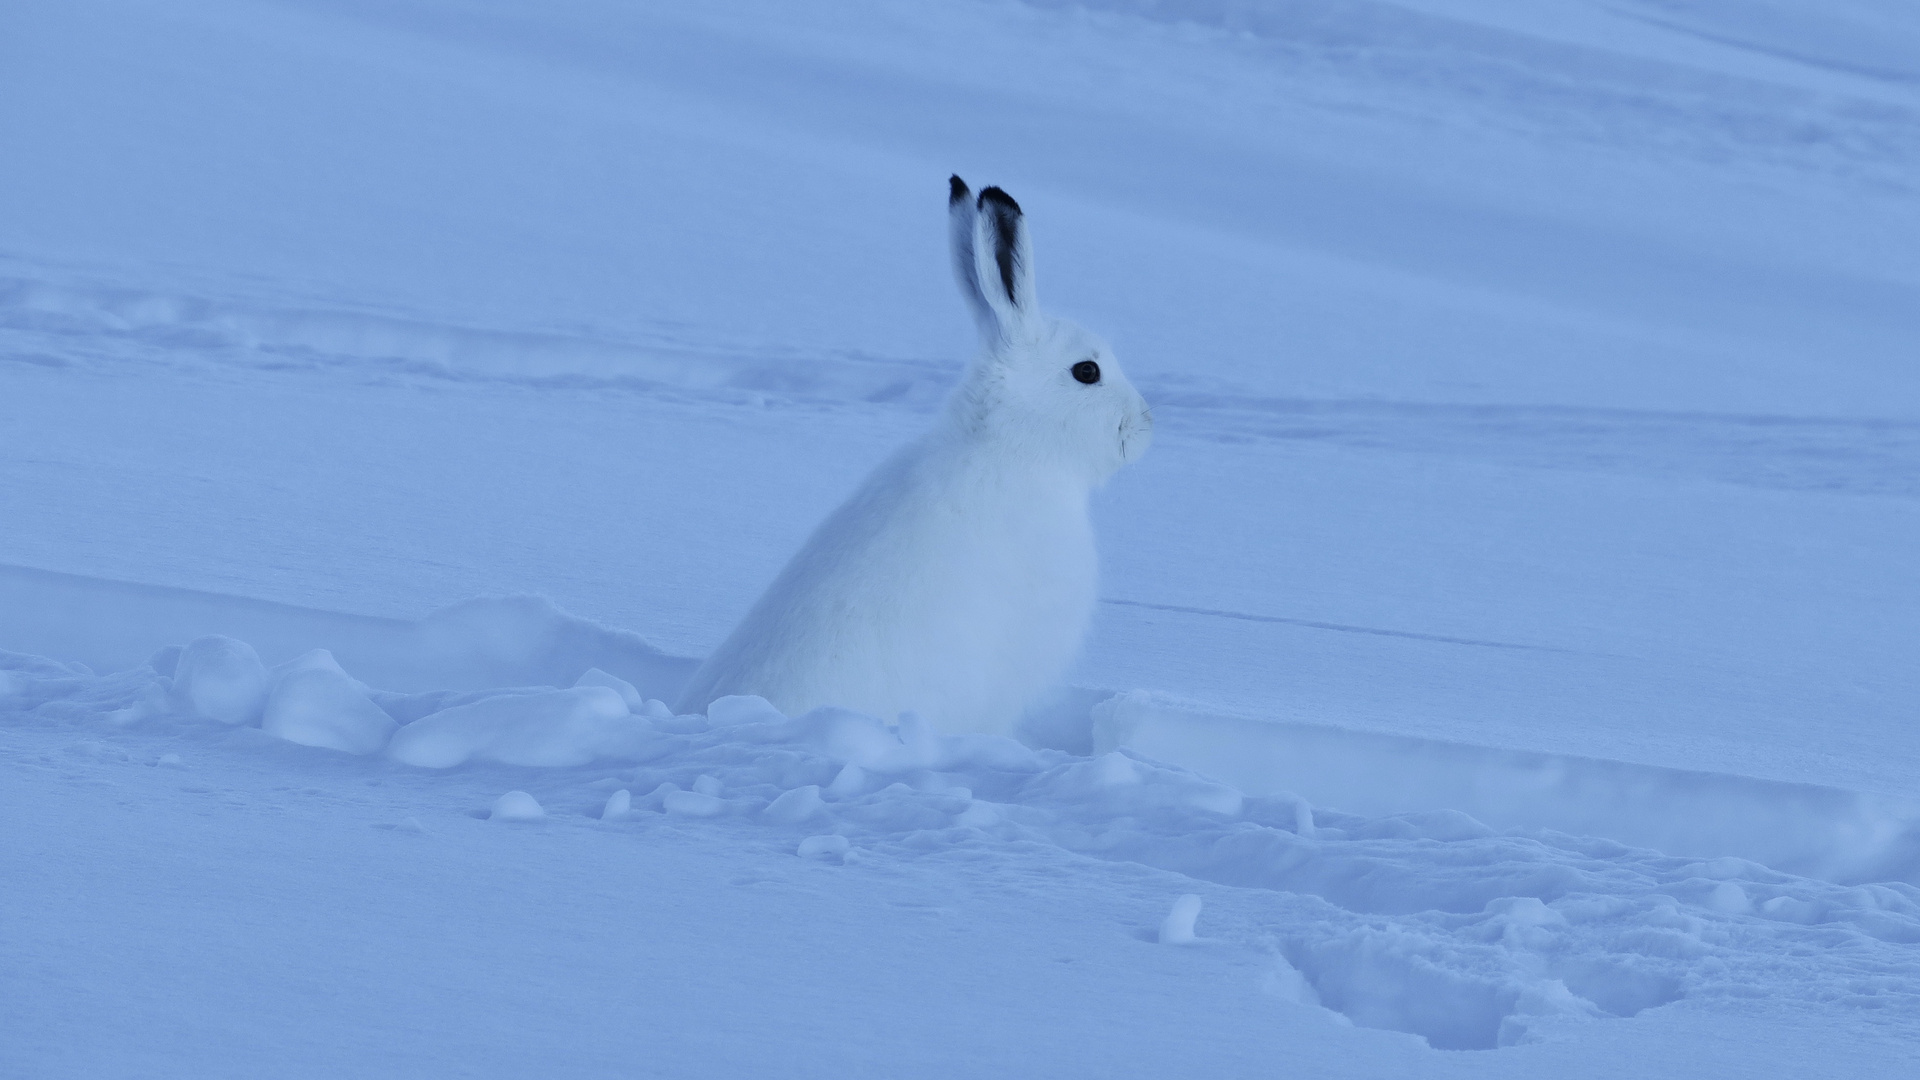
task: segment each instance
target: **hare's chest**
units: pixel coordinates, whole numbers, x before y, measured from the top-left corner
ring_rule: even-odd
[[[936,534],[922,549],[931,557],[914,572],[923,613],[943,613],[965,628],[975,651],[998,654],[1008,650],[1053,652],[1043,644],[1064,635],[1076,636],[1094,599],[1097,575],[1094,541],[1084,506],[1058,499],[1002,499],[971,507],[958,507],[928,523]]]

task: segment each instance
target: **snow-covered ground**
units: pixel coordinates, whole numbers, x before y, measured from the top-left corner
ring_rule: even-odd
[[[653,5],[605,0],[28,0],[0,6],[0,718],[0,1074],[25,1076],[494,1075],[1898,1075],[1920,1052],[1920,41],[1920,10],[1898,0],[1257,0]],[[828,508],[936,409],[973,340],[945,263],[945,178],[1011,189],[1031,215],[1045,302],[1111,337],[1158,418],[1155,449],[1099,497],[1104,599],[1071,687],[1034,718],[1024,745],[833,713],[786,719],[741,702],[698,719],[659,708]],[[1201,898],[1191,944],[1159,940],[1182,896]]]

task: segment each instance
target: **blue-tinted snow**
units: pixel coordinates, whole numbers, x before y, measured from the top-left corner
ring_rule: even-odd
[[[1,1070],[33,1075],[1450,1075],[1890,1075],[1915,1055],[1920,994],[1920,664],[1920,20],[1896,0],[1550,0],[1209,0],[835,5],[211,0],[169,4],[77,0],[0,11],[0,650]],[[1045,302],[1110,336],[1157,413],[1157,448],[1101,498],[1105,602],[1073,682],[1017,745],[836,714],[782,718],[748,701],[681,718],[660,706],[823,513],[936,406],[971,342],[942,252],[948,172],[1009,186],[1033,216]],[[1157,944],[1184,896],[1202,898],[1189,948]]]

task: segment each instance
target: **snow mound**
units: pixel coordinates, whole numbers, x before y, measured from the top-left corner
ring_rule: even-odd
[[[728,807],[725,801],[713,795],[701,791],[683,790],[665,792],[661,802],[665,811],[672,814],[694,817],[714,817],[726,814]]]
[[[475,760],[527,766],[575,766],[606,758],[641,759],[661,741],[646,723],[633,716],[619,693],[599,685],[519,695],[495,697],[435,712],[397,730],[387,748],[388,757],[403,763],[428,768],[449,768]]]
[[[532,795],[524,791],[514,790],[504,794],[495,801],[490,813],[490,819],[500,821],[534,821],[542,819],[546,816],[544,809]]]
[[[781,824],[796,825],[807,820],[820,812],[825,805],[818,785],[809,784],[780,793],[763,811],[767,819]]]
[[[637,633],[614,629],[568,614],[543,597],[519,596],[470,600],[438,610],[408,629],[400,656],[405,659],[405,670],[394,673],[406,682],[381,683],[392,689],[442,687],[473,689],[506,686],[571,686],[589,668],[605,677],[582,684],[614,687],[624,698],[644,687],[656,697],[672,693],[692,665],[688,661],[661,653]]]
[[[633,684],[598,668],[594,667],[589,669],[574,682],[574,687],[600,686],[612,689],[619,694],[629,710],[637,714],[645,710],[645,700]]]
[[[245,642],[218,635],[210,635],[190,641],[180,653],[174,668],[174,692],[183,705],[198,715],[232,725],[249,725],[259,721],[270,687],[269,673],[253,648]]]
[[[632,813],[632,799],[631,792],[626,789],[620,789],[610,795],[602,810],[600,817],[602,821],[615,821],[624,819]]]
[[[796,854],[803,859],[826,860],[844,860],[850,849],[850,844],[844,836],[830,834],[807,837],[797,845]]]
[[[363,687],[345,673],[327,650],[314,650],[289,663],[279,674],[268,697],[261,726],[266,733],[294,743],[364,755],[374,754],[385,748],[398,726],[393,718],[368,697]]]

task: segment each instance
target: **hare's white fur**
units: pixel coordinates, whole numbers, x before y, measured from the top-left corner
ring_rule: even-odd
[[[680,698],[680,711],[701,711],[721,695],[759,694],[790,715],[830,703],[888,718],[911,709],[947,731],[1009,732],[1030,700],[1058,678],[1076,651],[1096,600],[1096,556],[1088,513],[1089,496],[1113,471],[1143,453],[1151,437],[1151,416],[1104,343],[1080,327],[1036,310],[1027,227],[1016,203],[993,187],[976,200],[956,176],[951,182],[952,243],[956,275],[985,341],[933,429],[890,456],[813,534],[725,642],[696,672]],[[1074,377],[1073,366],[1088,359],[1098,364],[1099,380],[1089,385]]]

